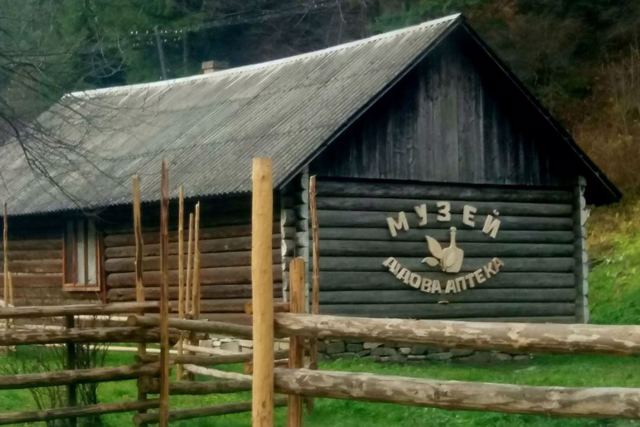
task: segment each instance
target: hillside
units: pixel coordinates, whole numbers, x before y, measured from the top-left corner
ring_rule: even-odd
[[[589,245],[592,270],[589,277],[591,318],[592,323],[609,324],[640,324],[640,281],[638,277],[640,270],[640,225],[636,219],[640,213],[640,195],[636,192],[626,194],[622,202],[616,205],[595,209],[588,223],[589,233]]]

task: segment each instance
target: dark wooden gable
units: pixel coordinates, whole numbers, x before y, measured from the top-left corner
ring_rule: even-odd
[[[538,185],[574,185],[579,172],[576,158],[565,142],[549,129],[539,111],[523,101],[520,93],[515,93],[512,85],[463,28],[459,28],[445,40],[362,116],[321,155],[311,164],[311,172],[321,176],[410,180],[432,182],[452,182],[478,184]]]

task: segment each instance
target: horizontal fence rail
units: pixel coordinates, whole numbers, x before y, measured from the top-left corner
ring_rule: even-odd
[[[430,345],[447,348],[464,348],[480,350],[521,351],[551,353],[593,353],[619,355],[627,355],[640,354],[640,326],[608,326],[577,324],[544,324],[419,320],[345,317],[341,316],[277,313],[274,317],[276,334],[284,336],[288,335],[323,338],[339,338]]]
[[[144,365],[80,369],[56,371],[43,373],[21,374],[0,376],[0,390],[5,389],[11,389],[35,387],[55,386],[72,384],[123,380],[134,379],[144,375],[157,375],[159,372],[159,364],[154,363]]]
[[[474,382],[419,379],[363,373],[355,373],[279,368],[274,369],[275,391],[280,392],[308,396],[392,403],[408,405],[433,407],[452,410],[476,410],[514,413],[578,417],[607,418],[613,417],[635,419],[640,418],[640,389],[615,387],[598,388],[548,387]]]
[[[0,332],[0,346],[43,344],[82,343],[130,342],[158,342],[159,338],[159,331],[157,329],[147,329],[136,327],[125,326],[121,327],[82,328],[72,328],[64,330],[7,330]]]
[[[0,309],[0,319],[36,318],[41,317],[55,317],[73,315],[99,315],[120,314],[153,312],[157,312],[159,308],[158,302],[147,302],[143,303],[124,303],[102,304],[82,304],[55,306],[4,307]]]
[[[49,409],[35,411],[15,412],[8,412],[0,413],[0,425],[55,420],[57,419],[99,415],[114,413],[138,411],[157,408],[159,405],[159,400],[155,399],[153,400],[98,404],[72,407]]]
[[[168,324],[170,328],[179,329],[184,331],[197,332],[212,333],[252,339],[252,326],[216,321],[180,319],[176,318],[170,318]],[[148,327],[159,326],[160,322],[160,318],[156,316],[138,316],[132,315],[127,320],[127,324],[133,326],[141,326]]]

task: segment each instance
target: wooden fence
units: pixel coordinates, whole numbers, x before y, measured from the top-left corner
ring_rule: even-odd
[[[258,159],[253,163],[253,247],[252,258],[254,315],[253,320],[254,357],[253,392],[253,427],[269,427],[273,425],[273,394],[278,392],[290,395],[288,425],[294,427],[302,426],[301,397],[322,397],[425,406],[455,410],[477,410],[559,416],[607,418],[614,417],[640,419],[640,389],[608,387],[548,387],[421,379],[360,373],[320,371],[302,368],[301,357],[305,337],[311,342],[319,338],[352,338],[366,341],[419,344],[451,348],[559,353],[593,353],[617,355],[640,355],[640,326],[613,326],[476,322],[361,318],[302,314],[304,291],[304,262],[300,259],[293,260],[290,267],[291,313],[274,313],[272,305],[272,284],[270,276],[271,252],[264,250],[271,242],[271,217],[265,208],[271,206],[271,165],[268,160]],[[291,336],[289,368],[274,367],[272,350],[274,336]]]
[[[297,258],[290,263],[290,298],[287,304],[274,308],[271,246],[273,229],[271,163],[265,159],[255,159],[253,167],[252,253],[252,305],[246,309],[253,315],[253,326],[198,320],[198,239],[194,237],[193,258],[187,257],[187,278],[181,282],[178,318],[170,318],[167,273],[168,173],[164,163],[162,177],[161,254],[162,284],[159,303],[144,301],[138,184],[134,178],[134,227],[136,231],[136,303],[6,308],[0,309],[0,319],[10,320],[43,317],[62,317],[67,327],[57,330],[10,329],[0,332],[0,346],[54,344],[66,345],[68,365],[63,371],[0,376],[0,389],[57,386],[67,386],[68,407],[0,414],[0,424],[39,421],[121,412],[134,412],[134,425],[159,424],[164,427],[171,421],[248,411],[252,412],[253,426],[272,427],[274,407],[288,405],[288,426],[297,427],[303,425],[303,400],[321,397],[424,406],[455,410],[479,410],[559,416],[640,419],[640,388],[548,387],[421,379],[363,373],[323,371],[304,367],[305,354],[315,347],[316,339],[338,338],[468,349],[562,353],[593,353],[617,355],[640,355],[640,326],[571,325],[356,318],[305,313],[305,267],[303,259]],[[125,366],[78,369],[73,360],[77,343],[138,343],[136,362]],[[133,401],[77,406],[76,390],[77,384],[136,379],[138,398]],[[252,401],[182,409],[170,409],[169,395],[200,395],[235,392],[252,390]],[[253,353],[217,354],[216,350],[198,348],[198,334],[209,333],[253,339]],[[79,316],[100,316],[129,314],[124,326],[84,327],[75,324]],[[215,369],[217,365],[251,361],[252,376]],[[275,338],[290,338],[287,367],[281,367],[283,354],[274,352]],[[178,379],[170,381],[169,370],[176,365],[180,366]],[[147,343],[159,343],[160,355],[147,351]],[[206,381],[191,381],[195,375],[213,378]],[[171,356],[170,347],[177,343],[177,354]],[[197,237],[197,219],[192,228]],[[319,287],[315,276],[314,294]],[[189,238],[188,253],[193,246]]]
[[[159,403],[157,399],[129,401],[77,406],[77,384],[127,380],[158,377],[160,366],[156,361],[138,361],[129,365],[78,369],[76,355],[77,344],[90,343],[131,342],[158,342],[159,333],[158,328],[148,328],[133,326],[82,327],[75,324],[76,316],[98,316],[120,314],[142,314],[158,310],[158,303],[118,303],[105,305],[85,304],[81,305],[4,308],[0,310],[0,318],[9,320],[63,317],[67,328],[57,330],[43,329],[24,329],[17,325],[12,328],[0,332],[0,346],[63,344],[66,348],[66,370],[49,372],[7,375],[0,376],[0,390],[19,389],[38,387],[65,386],[67,390],[67,402],[69,406],[35,411],[7,412],[0,414],[0,424],[8,424],[41,421],[48,421],[64,418],[74,421],[77,417],[121,412],[144,411],[158,407]]]

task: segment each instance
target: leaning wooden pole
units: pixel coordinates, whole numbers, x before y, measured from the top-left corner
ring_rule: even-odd
[[[303,258],[297,257],[291,261],[289,266],[290,294],[290,311],[293,313],[303,313],[305,310],[305,264]],[[291,336],[289,344],[289,360],[288,367],[296,369],[303,367],[304,355],[304,337]],[[301,427],[303,423],[302,396],[293,394],[288,396],[288,427]]]
[[[169,343],[168,328],[169,306],[168,260],[169,241],[168,236],[169,214],[169,187],[168,166],[165,159],[162,164],[161,179],[161,201],[160,224],[160,245],[161,277],[162,275],[160,294],[160,316],[161,352],[160,363],[161,367],[160,384],[159,426],[163,427],[168,426],[169,416],[169,369],[170,365],[169,356]]]
[[[184,190],[182,186],[179,189],[178,227],[178,316],[181,320],[185,318],[185,293],[184,250]],[[184,333],[181,331],[177,350],[179,355],[183,355],[183,349]],[[183,365],[177,364],[176,376],[178,380],[182,380],[183,376]]]
[[[252,246],[251,259],[253,315],[253,344],[254,352],[253,363],[252,404],[252,427],[273,427],[274,388],[273,367],[274,360],[273,355],[273,295],[272,254],[273,202],[272,169],[271,159],[258,158],[253,160],[252,169]]]

